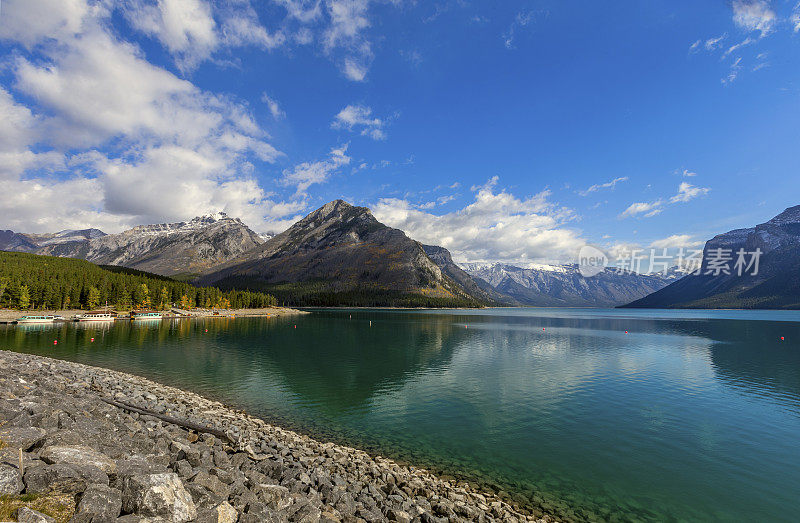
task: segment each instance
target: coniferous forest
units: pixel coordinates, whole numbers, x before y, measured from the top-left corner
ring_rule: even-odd
[[[141,271],[114,266],[99,266],[83,260],[45,256],[24,253],[0,251],[0,307],[19,309],[90,309],[107,305],[122,310],[137,308],[151,308],[162,309],[174,306],[186,309],[198,307],[205,308],[260,308],[273,306],[277,303],[274,297],[266,293],[235,290],[225,291],[212,287],[197,287],[165,277]]]

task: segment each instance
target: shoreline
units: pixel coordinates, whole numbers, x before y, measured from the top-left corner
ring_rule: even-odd
[[[37,473],[60,466],[52,457],[54,446],[79,443],[114,463],[115,472],[90,489],[87,480],[74,492],[79,513],[86,497],[98,490],[129,500],[144,476],[167,476],[176,493],[188,492],[184,505],[194,507],[193,518],[168,514],[167,520],[234,521],[264,521],[265,514],[277,521],[533,521],[550,522],[556,519],[545,514],[526,515],[493,493],[466,483],[447,480],[424,469],[290,431],[198,395],[127,373],[39,356],[0,350],[0,440],[9,439],[0,450],[0,478],[14,473],[16,451],[24,446],[25,471],[19,478],[24,493],[36,486]],[[151,416],[133,413],[105,403],[102,398],[128,403],[155,412],[224,430],[233,442],[224,445],[218,437],[194,433]],[[14,445],[8,431],[24,429],[39,436]],[[110,423],[116,422],[101,435],[80,434],[79,427]],[[132,501],[126,504],[123,512],[149,515],[148,508]],[[55,412],[55,427],[36,418],[51,419]],[[62,415],[78,419],[62,422]],[[229,519],[216,518],[225,511]],[[213,510],[212,519],[202,519]],[[134,466],[130,463],[135,457],[139,464]]]
[[[308,312],[289,307],[272,307],[257,309],[200,309],[184,310],[172,307],[170,310],[160,311],[164,314],[163,319],[191,318],[240,317],[260,317],[310,314]],[[58,320],[57,322],[75,322],[78,316],[90,311],[79,309],[47,310],[34,310],[22,311],[3,308],[0,312],[0,323],[10,324],[20,317],[26,315],[52,315],[63,316],[65,320]],[[127,320],[130,318],[122,317],[117,320]]]

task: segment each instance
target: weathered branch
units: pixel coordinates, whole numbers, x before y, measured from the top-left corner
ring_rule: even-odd
[[[199,432],[211,434],[220,438],[232,444],[237,443],[227,434],[221,430],[210,427],[182,419],[157,413],[153,411],[130,404],[100,397],[102,401],[119,408],[144,415],[151,416],[168,423]]]

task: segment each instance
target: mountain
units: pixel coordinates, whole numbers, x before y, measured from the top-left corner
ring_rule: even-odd
[[[475,298],[443,272],[427,255],[421,244],[407,237],[405,233],[378,222],[367,208],[353,206],[340,199],[328,203],[305,217],[288,229],[247,253],[204,273],[197,282],[201,284],[212,284],[225,288],[244,288],[267,291],[277,296],[279,300],[295,303],[330,305],[463,305],[476,304]]]
[[[26,235],[9,230],[0,230],[0,250],[5,251],[34,252],[40,247],[29,238]]]
[[[98,229],[91,228],[80,230],[64,230],[56,233],[40,234],[26,234],[26,236],[40,248],[55,245],[61,245],[76,242],[84,242],[105,236],[104,232]]]
[[[612,307],[624,304],[649,294],[667,285],[670,281],[659,275],[644,275],[629,271],[621,272],[608,268],[596,276],[585,278],[579,271],[578,265],[534,265],[527,269],[499,263],[491,264],[466,263],[461,266],[471,277],[485,281],[498,293],[509,296],[519,304],[533,306],[602,307]]]
[[[189,221],[167,224],[142,225],[120,233],[106,235],[95,229],[89,230],[97,232],[84,234],[84,238],[71,241],[62,241],[66,236],[50,235],[39,235],[40,246],[36,252],[40,254],[84,259],[100,265],[117,265],[137,269],[162,275],[195,274],[231,259],[263,243],[260,237],[238,219],[231,218],[222,212],[195,218]]]
[[[490,304],[505,305],[519,305],[519,302],[510,296],[499,292],[487,282],[481,278],[472,276],[465,271],[454,262],[453,262],[451,254],[447,249],[439,246],[423,245],[423,249],[428,256],[442,271],[447,276],[459,285],[472,296]]]
[[[627,305],[638,308],[735,308],[800,309],[800,206],[793,206],[765,223],[749,228],[733,230],[716,236],[707,242],[703,251],[703,260],[699,274],[688,275],[654,293]],[[758,274],[745,270],[741,276],[734,269],[739,249],[749,253],[761,250]],[[730,250],[730,274],[716,273],[713,262],[719,249]],[[752,256],[748,255],[745,262],[752,262]]]

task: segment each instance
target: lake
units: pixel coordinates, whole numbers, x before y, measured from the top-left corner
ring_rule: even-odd
[[[700,311],[548,309],[421,310],[318,310],[302,317],[171,320],[138,324],[123,321],[108,325],[0,326],[0,347],[116,369],[203,394],[281,425],[485,484],[569,519],[672,520],[753,520],[796,521],[800,516],[800,311]]]

